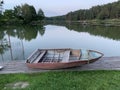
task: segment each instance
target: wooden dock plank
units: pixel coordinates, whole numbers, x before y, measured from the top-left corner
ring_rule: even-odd
[[[84,65],[79,67],[74,68],[62,69],[57,70],[55,71],[68,70],[66,71],[72,70],[76,71],[87,70],[120,70],[120,57],[104,57],[102,58],[97,61],[93,63]],[[0,70],[0,74],[15,73],[29,73],[42,72],[51,71],[49,70],[34,69],[32,69],[28,68],[25,63],[26,62],[22,60],[22,61],[20,60],[16,60],[18,61],[12,61],[4,63],[0,63],[0,65],[4,66],[4,68]]]

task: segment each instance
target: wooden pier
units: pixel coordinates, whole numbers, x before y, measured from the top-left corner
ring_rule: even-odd
[[[76,71],[87,70],[120,70],[120,57],[104,57],[102,58],[97,61],[93,63],[84,65],[79,67],[64,69],[60,69],[56,71],[62,71],[62,70],[67,71],[72,70]],[[1,63],[0,65],[3,65],[4,67],[4,68],[0,70],[0,74],[16,73],[28,73],[43,72],[50,71],[52,70],[47,70],[35,69],[31,69],[26,66],[25,61],[18,60],[16,61],[12,61],[5,63]],[[53,70],[55,71],[57,70]]]

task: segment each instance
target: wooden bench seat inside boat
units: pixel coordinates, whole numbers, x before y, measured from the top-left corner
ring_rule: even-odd
[[[88,60],[90,56],[89,54],[89,50],[82,50],[82,53],[80,61],[81,60]]]
[[[27,59],[27,62],[32,63],[35,59],[36,61],[36,58],[40,55],[40,51],[39,50],[35,50]]]
[[[38,63],[43,56],[45,55],[46,51],[46,50],[42,52],[41,53],[36,59],[36,60],[33,61],[33,63]]]
[[[72,50],[71,53],[71,55],[76,57],[80,58],[81,54],[81,50]]]
[[[70,50],[68,50],[64,52],[62,61],[60,62],[68,62],[69,60],[70,54]]]
[[[81,56],[82,55],[81,50],[73,49],[72,51],[71,49],[70,56],[69,60],[72,61],[76,60],[80,60]]]

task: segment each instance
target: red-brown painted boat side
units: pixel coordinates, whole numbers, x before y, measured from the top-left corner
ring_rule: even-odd
[[[63,62],[49,63],[26,63],[29,68],[33,68],[46,69],[55,69],[66,68],[79,66],[90,63],[94,62],[100,58],[96,58],[98,59],[86,60],[79,61],[81,60],[78,61],[70,62],[61,63]]]
[[[34,63],[30,64],[32,63],[27,63],[27,66],[31,68],[35,68],[46,69],[55,69],[66,68],[78,66],[88,63],[86,61],[82,61],[82,63],[80,60],[79,62],[75,62],[61,63],[36,63],[32,64]]]
[[[38,63],[28,63],[26,60],[26,65],[30,68],[43,69],[56,69],[67,68],[79,66],[86,64],[88,64],[94,62],[99,59],[103,56],[103,54],[97,51],[91,50],[89,51],[93,51],[101,54],[101,56],[97,58],[88,60],[73,60],[72,62],[72,60],[69,62],[52,62]],[[50,48],[50,50],[51,50],[51,49]]]

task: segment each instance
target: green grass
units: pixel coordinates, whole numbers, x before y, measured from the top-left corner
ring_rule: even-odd
[[[1,74],[0,77],[0,90],[4,90],[4,88],[7,84],[23,81],[24,82],[28,82],[29,84],[29,86],[23,89],[15,89],[18,90],[120,90],[120,71],[57,71],[53,72],[46,72],[42,73],[24,74]],[[13,90],[8,87],[5,90]]]

